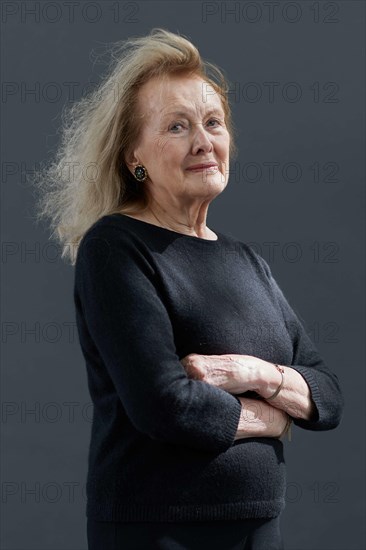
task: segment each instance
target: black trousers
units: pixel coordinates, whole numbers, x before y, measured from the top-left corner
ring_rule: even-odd
[[[118,522],[101,522],[87,519],[87,528],[88,550],[201,550],[205,548],[212,550],[285,550],[280,529],[280,516],[273,518],[265,518],[223,521],[189,522],[140,522],[136,523]]]

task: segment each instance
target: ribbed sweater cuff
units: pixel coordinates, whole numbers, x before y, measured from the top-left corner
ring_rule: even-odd
[[[307,367],[300,365],[291,365],[291,369],[292,368],[300,373],[303,377],[307,383],[310,389],[311,393],[311,397],[315,404],[317,409],[317,416],[316,420],[293,419],[294,424],[305,428],[315,426],[323,420],[324,414],[322,403],[320,390],[317,382],[313,374],[311,367]]]
[[[240,400],[236,396],[232,396],[236,401],[237,403],[233,411],[226,421],[227,430],[226,435],[228,436],[223,439],[219,448],[219,452],[224,451],[231,447],[235,441],[235,437],[237,432],[242,409]]]

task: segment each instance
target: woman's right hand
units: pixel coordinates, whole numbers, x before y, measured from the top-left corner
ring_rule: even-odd
[[[290,417],[286,412],[269,404],[265,401],[251,398],[238,397],[242,406],[242,410],[235,440],[244,438],[255,437],[268,437],[279,438],[285,428]]]

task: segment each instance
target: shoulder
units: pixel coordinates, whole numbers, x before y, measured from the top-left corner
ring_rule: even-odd
[[[119,260],[124,251],[129,250],[134,247],[133,241],[128,231],[118,225],[113,215],[107,215],[100,218],[96,221],[88,228],[79,242],[76,261],[76,269],[80,269],[81,266],[98,270],[102,267]]]
[[[109,214],[110,215],[105,215],[96,220],[86,231],[81,240],[80,245],[91,238],[95,238],[102,235],[109,238],[117,237],[118,235],[122,236],[125,228],[119,223],[115,215]]]
[[[242,243],[246,253],[257,270],[262,274],[264,273],[267,278],[271,278],[272,275],[270,267],[264,258],[250,245],[246,243]]]
[[[229,251],[234,250],[250,264],[257,273],[269,279],[272,275],[271,270],[268,264],[264,258],[257,252],[253,246],[245,242],[238,239],[230,233],[220,233],[221,240]]]
[[[111,275],[128,277],[130,273],[139,273],[143,272],[150,276],[154,273],[154,269],[147,255],[142,241],[127,227],[120,223],[117,217],[113,215],[106,215],[97,220],[84,234],[79,244],[76,262],[76,272],[85,274],[88,272],[92,272],[94,276],[106,275],[107,270]]]
[[[117,245],[121,246],[124,242],[127,245],[132,243],[133,234],[125,227],[121,225],[115,215],[111,214],[103,216],[94,222],[85,232],[79,244],[78,250],[85,253],[86,249],[90,250],[91,248],[98,247],[110,249],[112,245]]]

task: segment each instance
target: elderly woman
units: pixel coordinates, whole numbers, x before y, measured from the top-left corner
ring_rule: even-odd
[[[156,28],[149,35],[122,43],[114,70],[96,91],[72,110],[73,120],[65,133],[62,161],[73,162],[79,167],[63,189],[51,191],[63,203],[62,215],[54,217],[59,236],[77,246],[74,295],[78,333],[87,369],[89,390],[94,406],[87,479],[87,532],[89,549],[231,549],[278,550],[284,547],[278,521],[285,505],[286,474],[282,439],[292,423],[306,430],[333,430],[340,422],[344,402],[336,375],[328,369],[277,284],[266,261],[247,244],[207,226],[208,206],[228,185],[229,157],[234,153],[233,130],[225,80],[218,68],[202,60],[196,48],[184,37]],[[98,167],[88,174],[87,165]],[[50,213],[51,200],[44,204]]]

